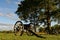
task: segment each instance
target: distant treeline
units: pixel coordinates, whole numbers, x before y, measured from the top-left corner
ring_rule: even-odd
[[[11,33],[15,32],[11,30],[9,31],[0,31],[0,33]]]

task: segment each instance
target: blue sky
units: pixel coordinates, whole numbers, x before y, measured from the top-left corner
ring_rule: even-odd
[[[18,2],[22,0],[0,0],[0,23],[10,24],[14,24],[18,19],[18,17],[15,13],[16,9],[17,11],[18,5],[20,2]],[[52,25],[54,25],[54,22],[52,22]]]
[[[21,3],[18,1],[22,1],[20,0],[0,0],[0,23],[13,24],[16,22],[18,18],[16,14],[15,13],[16,9],[17,11],[18,3]]]

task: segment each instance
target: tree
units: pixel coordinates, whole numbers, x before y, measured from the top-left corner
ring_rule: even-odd
[[[30,18],[31,19],[34,18],[34,21],[35,21],[35,17],[37,16],[35,15],[36,13],[38,14],[39,13],[39,16],[37,18],[38,18],[38,20],[40,20],[41,22],[45,22],[46,19],[47,30],[49,31],[49,33],[52,33],[50,31],[51,30],[50,23],[51,23],[51,18],[57,18],[55,16],[57,14],[58,11],[57,11],[58,10],[56,6],[57,6],[57,4],[59,4],[59,3],[57,3],[58,0],[56,1],[56,0],[25,0],[21,2],[21,4],[18,4],[19,7],[18,8],[16,12],[16,14],[18,14],[19,18],[28,19],[29,18],[29,14],[35,14],[32,16],[32,18]],[[22,16],[21,16],[22,13]],[[40,16],[43,15],[43,16]],[[44,10],[44,11],[43,11]],[[38,13],[37,12],[38,12]],[[59,14],[59,13],[58,14]],[[35,23],[35,22],[34,23]]]
[[[33,15],[31,15],[32,17],[30,17],[30,19],[34,18],[33,22],[34,21],[34,25],[35,25],[35,18],[37,17],[35,16],[36,14],[35,13],[36,13],[36,9],[37,9],[36,7],[37,7],[37,5],[39,5],[40,1],[30,0],[28,1],[28,0],[22,1],[21,4],[19,4],[18,10],[16,12],[20,18],[21,17],[21,15],[20,15],[22,13],[23,15],[22,16],[25,19],[29,18],[29,16],[28,15],[33,13]],[[36,28],[34,27],[34,28]],[[36,29],[35,30],[36,30]]]

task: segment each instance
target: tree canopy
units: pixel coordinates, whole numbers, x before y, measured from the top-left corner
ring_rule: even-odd
[[[18,4],[18,7],[16,13],[19,16],[20,19],[29,19],[30,20],[33,19],[35,23],[37,21],[39,23],[38,21],[45,22],[46,23],[45,25],[47,25],[48,29],[50,29],[50,24],[52,19],[55,19],[56,20],[56,19],[60,19],[60,0],[24,0],[24,1],[21,1],[21,4]],[[51,18],[53,18],[51,19]],[[37,20],[36,19],[37,19]],[[36,21],[35,20],[36,20]]]

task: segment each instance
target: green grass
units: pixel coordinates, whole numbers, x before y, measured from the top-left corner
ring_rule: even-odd
[[[21,36],[16,36],[12,33],[0,33],[0,40],[60,40],[60,35],[41,35],[47,38],[43,39],[45,38],[39,38],[35,36],[28,36],[25,34],[24,34]]]

